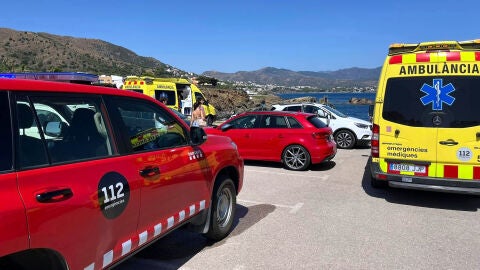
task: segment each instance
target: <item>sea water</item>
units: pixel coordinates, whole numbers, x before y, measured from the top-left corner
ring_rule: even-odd
[[[288,99],[303,97],[314,97],[318,101],[325,97],[328,99],[328,103],[333,105],[334,108],[345,114],[349,116],[355,117],[360,119],[369,120],[368,111],[369,105],[359,104],[353,104],[349,103],[351,98],[368,99],[374,101],[375,97],[375,93],[371,92],[351,93],[325,93],[300,93],[278,94],[278,96],[285,100]]]

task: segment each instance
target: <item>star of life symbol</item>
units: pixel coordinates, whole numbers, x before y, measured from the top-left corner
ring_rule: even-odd
[[[423,105],[427,105],[432,102],[432,110],[438,111],[443,109],[442,107],[444,102],[445,103],[450,106],[451,106],[456,99],[449,94],[455,90],[454,86],[450,83],[444,86],[443,85],[443,79],[433,79],[433,82],[432,86],[424,83],[420,90],[427,94],[420,99]]]

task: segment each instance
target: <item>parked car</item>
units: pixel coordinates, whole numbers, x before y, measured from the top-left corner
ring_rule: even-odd
[[[247,112],[237,115],[216,127],[209,128],[205,128],[206,134],[210,134],[229,136],[236,144],[241,157],[248,160],[257,160],[282,162],[287,169],[294,170],[305,170],[312,164],[316,164],[330,160],[336,155],[336,146],[332,136],[332,130],[323,123],[318,116],[313,114],[289,112],[271,111],[256,111],[252,112]]]
[[[370,122],[360,119],[348,116],[337,110],[329,106],[318,103],[299,103],[295,104],[280,104],[272,105],[272,110],[287,111],[298,111],[317,114],[333,131],[335,141],[337,144],[338,148],[345,149],[350,149],[357,145],[365,145],[370,144],[372,133],[372,125]]]
[[[143,94],[90,85],[15,79],[0,79],[0,178],[3,199],[0,208],[0,269],[103,269],[111,267],[175,229],[184,226],[204,234],[210,239],[219,240],[227,236],[231,229],[235,217],[236,197],[243,184],[243,161],[231,139],[221,136],[207,136],[203,129],[189,126],[162,103]]]

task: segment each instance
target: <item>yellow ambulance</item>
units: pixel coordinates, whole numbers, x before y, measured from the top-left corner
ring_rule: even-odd
[[[480,194],[480,40],[458,42],[454,41],[426,42],[415,44],[392,44],[383,66],[378,86],[373,113],[373,131],[371,145],[371,183],[373,187],[388,186],[392,187],[457,193]]]
[[[187,116],[191,115],[194,103],[201,98],[205,101],[203,107],[205,112],[207,124],[211,125],[216,118],[216,110],[212,105],[208,103],[200,89],[196,85],[191,83],[186,78],[159,78],[140,76],[126,76],[123,89],[144,93],[158,100],[166,99],[166,105],[174,110],[178,111]]]

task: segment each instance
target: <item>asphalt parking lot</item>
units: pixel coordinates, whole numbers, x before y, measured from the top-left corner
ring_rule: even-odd
[[[289,171],[274,163],[246,162],[244,188],[239,196],[234,229],[228,238],[216,243],[210,243],[203,236],[183,230],[178,230],[166,236],[115,268],[116,270],[165,269],[230,269],[234,270],[259,269],[480,269],[480,198],[472,196],[394,189],[377,190],[370,187],[367,165],[370,149],[339,150],[332,162],[315,166],[304,172]]]

